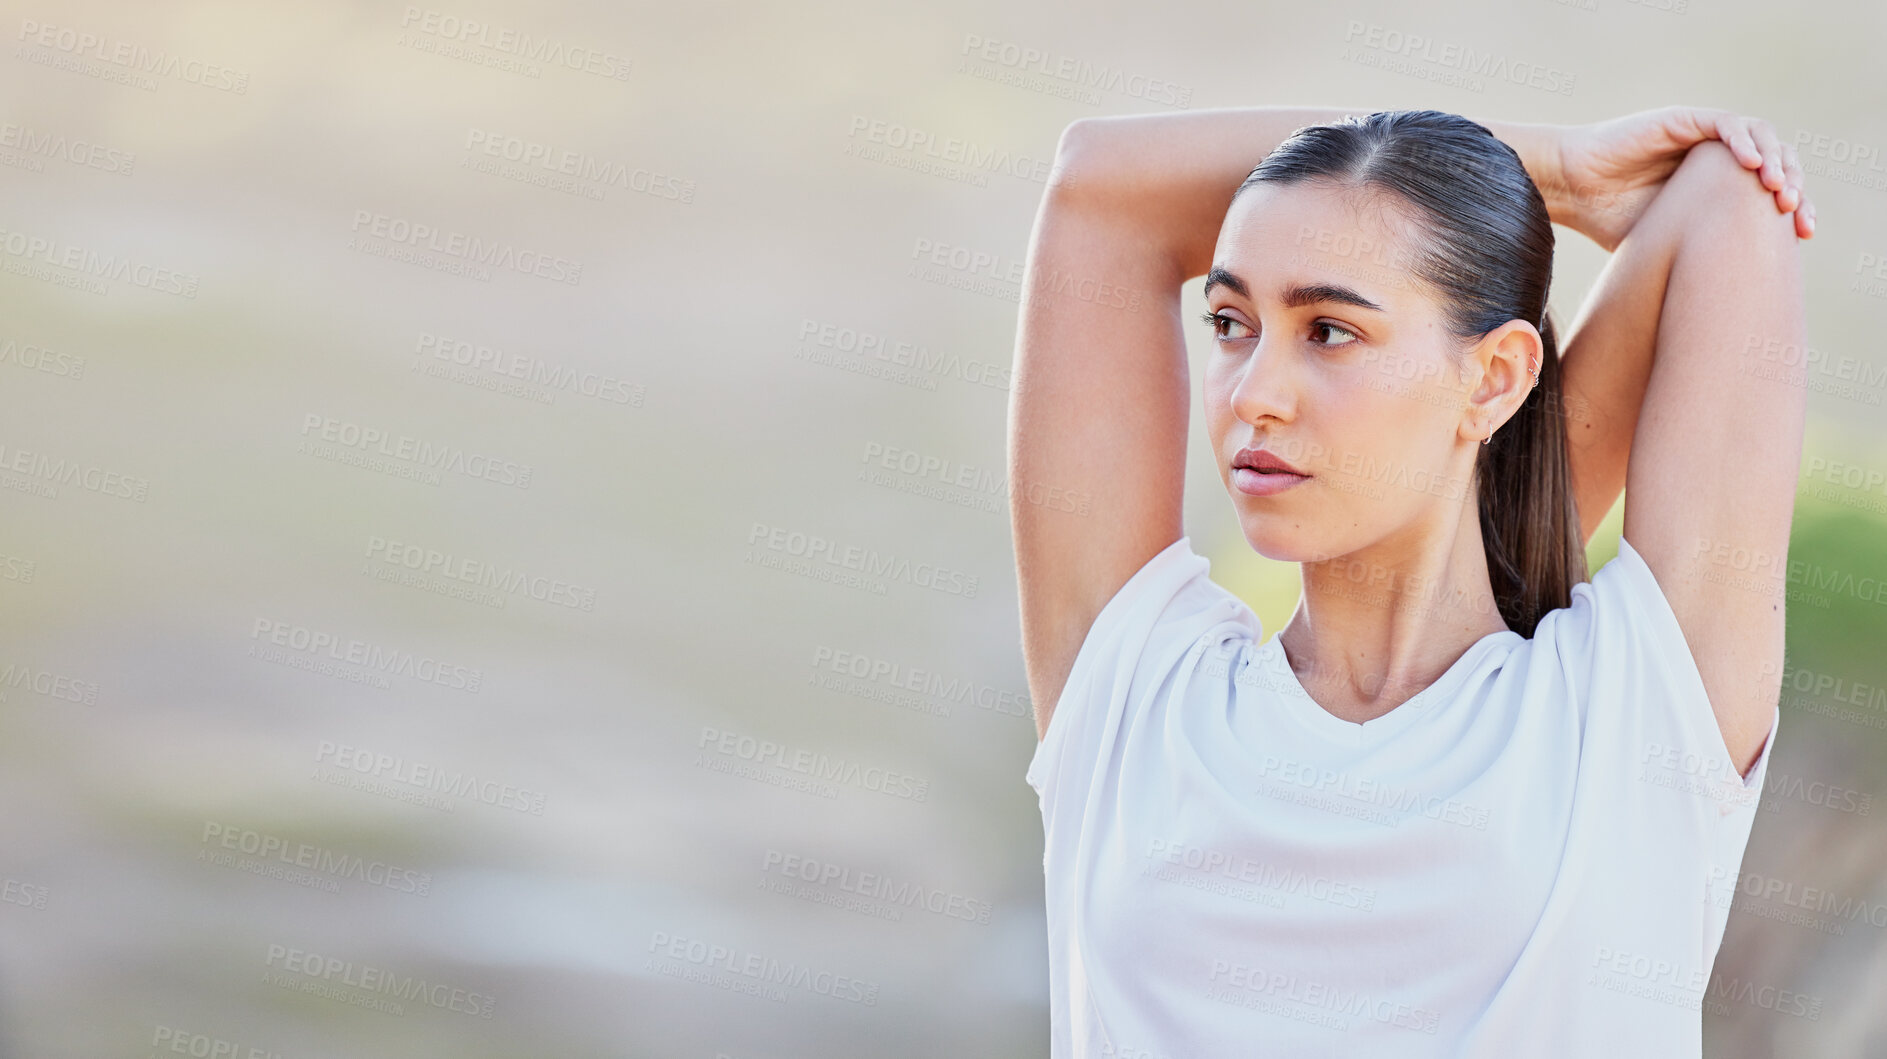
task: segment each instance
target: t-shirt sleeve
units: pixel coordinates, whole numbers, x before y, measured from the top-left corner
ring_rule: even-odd
[[[1534,639],[1549,637],[1575,693],[1586,736],[1581,751],[1587,767],[1606,782],[1650,786],[1691,795],[1699,802],[1703,817],[1715,820],[1725,851],[1740,857],[1756,812],[1780,716],[1778,708],[1772,715],[1769,735],[1747,775],[1739,775],[1730,756],[1699,671],[1676,616],[1651,569],[1630,542],[1621,538],[1617,555],[1588,581],[1572,588],[1572,605],[1543,617]]]
[[[1779,724],[1779,708],[1772,711],[1768,736],[1747,775],[1740,775],[1731,758],[1681,626],[1653,572],[1628,540],[1620,539],[1618,555],[1585,583],[1573,587],[1571,606],[1549,612],[1537,626],[1531,649],[1556,654],[1557,665],[1543,667],[1542,679],[1564,682],[1562,694],[1542,690],[1535,703],[1565,702],[1576,712],[1577,766],[1572,813],[1582,839],[1568,848],[1566,864],[1580,869],[1585,900],[1668,909],[1673,916],[1692,903],[1699,910],[1694,950],[1662,949],[1655,955],[1696,969],[1711,967],[1724,934],[1737,880],[1759,806]],[[1631,945],[1611,937],[1596,944]]]
[[[1121,735],[1204,633],[1221,621],[1242,616],[1255,636],[1257,623],[1248,606],[1209,578],[1209,560],[1193,551],[1188,536],[1178,539],[1144,563],[1103,606],[1083,640],[1045,732],[1028,766],[1025,779],[1038,793],[1045,818],[1052,817],[1057,798],[1081,799],[1091,784],[1100,762],[1110,756]]]

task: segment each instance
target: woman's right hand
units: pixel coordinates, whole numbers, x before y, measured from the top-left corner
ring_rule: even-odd
[[[1570,200],[1584,222],[1579,228],[1610,251],[1617,247],[1665,181],[1695,144],[1707,139],[1720,139],[1744,167],[1755,171],[1763,186],[1774,193],[1778,211],[1794,213],[1798,238],[1811,238],[1814,231],[1814,208],[1803,193],[1801,169],[1793,147],[1782,142],[1769,122],[1716,108],[1667,106],[1600,122],[1559,129],[1559,195]]]

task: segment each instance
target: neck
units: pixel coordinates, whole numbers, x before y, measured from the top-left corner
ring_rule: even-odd
[[[1439,678],[1478,640],[1507,628],[1492,593],[1477,506],[1470,491],[1469,500],[1358,551],[1340,557],[1301,564],[1303,591],[1297,608],[1277,637],[1301,685],[1320,706],[1339,718],[1359,723],[1384,715]]]

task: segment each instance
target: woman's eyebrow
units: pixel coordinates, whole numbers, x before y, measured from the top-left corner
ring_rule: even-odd
[[[1208,273],[1203,290],[1203,294],[1209,295],[1215,286],[1224,285],[1242,297],[1249,298],[1249,291],[1247,285],[1236,275],[1221,267],[1214,266]]]
[[[1289,286],[1280,291],[1280,300],[1288,309],[1323,302],[1338,302],[1382,313],[1384,308],[1348,287],[1321,283]]]
[[[1385,311],[1382,306],[1350,288],[1335,284],[1316,283],[1290,285],[1280,290],[1279,299],[1286,308],[1294,308],[1324,302],[1338,302],[1378,312]],[[1246,283],[1232,272],[1221,267],[1213,267],[1208,274],[1203,292],[1208,295],[1215,286],[1225,286],[1242,297],[1249,298],[1249,289]]]

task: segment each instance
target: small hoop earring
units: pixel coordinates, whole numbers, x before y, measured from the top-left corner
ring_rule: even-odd
[[[1483,438],[1482,443],[1484,445],[1488,445],[1491,441],[1491,434]]]

